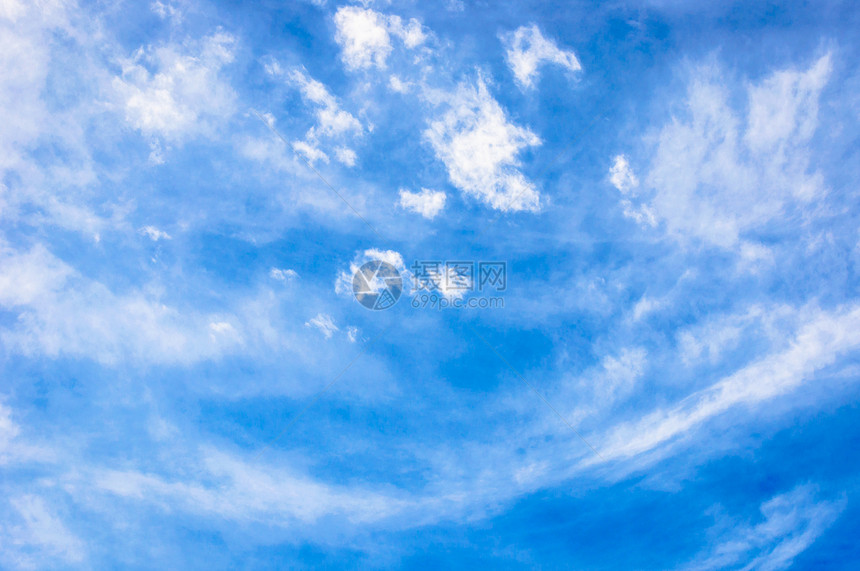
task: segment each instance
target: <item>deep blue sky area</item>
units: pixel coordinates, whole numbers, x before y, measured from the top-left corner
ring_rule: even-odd
[[[856,569],[860,560],[860,422],[860,159],[860,10],[855,2],[625,1],[611,2],[307,1],[279,2],[0,0],[0,569],[643,569],[712,570]]]

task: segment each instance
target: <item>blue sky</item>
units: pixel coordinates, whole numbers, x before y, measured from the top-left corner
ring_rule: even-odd
[[[565,4],[444,2],[97,2],[1,0],[0,22],[0,569],[223,568],[853,569],[857,562],[860,364],[860,249],[857,140],[860,118],[860,12],[852,2],[586,2]],[[371,312],[355,301],[351,286],[354,270],[373,259],[389,262],[409,281],[414,260],[505,261],[509,280],[502,308],[413,308],[408,290],[393,308]]]

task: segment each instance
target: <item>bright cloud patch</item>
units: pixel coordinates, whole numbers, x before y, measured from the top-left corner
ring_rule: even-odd
[[[332,317],[324,313],[320,313],[305,324],[306,326],[315,328],[321,332],[326,339],[330,339],[335,332],[339,331],[339,327],[334,322]]]
[[[387,16],[372,10],[348,5],[339,9],[334,17],[336,28],[336,40],[341,47],[343,61],[347,68],[353,70],[375,67],[386,68],[386,60],[392,50],[391,34],[401,39],[407,48],[415,48],[424,42],[426,37],[419,22],[412,18],[406,25],[398,16]]]
[[[145,226],[139,229],[139,233],[146,236],[152,240],[152,241],[167,240],[171,239],[171,237],[168,233],[164,232],[153,226],[149,225],[150,226]]]
[[[319,147],[325,144],[333,144],[337,145],[329,152],[333,152],[338,161],[348,166],[354,166],[358,155],[353,150],[343,145],[345,141],[362,134],[364,130],[360,122],[351,114],[341,108],[337,100],[322,83],[308,76],[304,70],[295,68],[285,73],[276,61],[266,65],[267,72],[274,77],[284,77],[298,88],[304,100],[315,109],[316,124],[309,129],[304,140],[292,142],[293,149],[300,153],[311,163],[318,161],[329,162],[329,155]]]
[[[518,155],[526,148],[541,145],[540,139],[528,129],[512,124],[499,104],[489,93],[483,79],[479,78],[476,86],[462,85],[450,98],[448,111],[439,119],[432,122],[424,134],[432,146],[438,158],[445,163],[451,182],[466,194],[502,211],[537,211],[540,205],[540,195],[534,185],[520,172]]]
[[[272,279],[284,282],[292,280],[297,278],[298,276],[297,272],[291,269],[287,269],[271,268],[269,275]]]
[[[639,185],[638,179],[633,172],[625,155],[617,155],[614,159],[613,165],[610,169],[610,182],[621,192],[625,194]]]
[[[231,35],[219,32],[187,47],[170,44],[155,48],[139,48],[131,58],[124,61],[121,76],[113,79],[113,85],[123,104],[127,121],[141,132],[176,140],[190,132],[200,130],[208,121],[221,122],[233,112],[235,93],[222,77],[221,71],[223,67],[233,61],[235,40]]]
[[[501,36],[506,48],[506,58],[509,66],[518,84],[524,88],[534,88],[534,80],[537,78],[540,66],[546,63],[556,64],[572,72],[581,71],[581,64],[573,52],[560,49],[554,42],[544,37],[537,25],[523,26],[512,32]]]
[[[719,542],[685,569],[710,570],[734,568],[744,564],[743,569],[781,570],[791,567],[794,558],[807,549],[837,518],[846,505],[844,501],[817,500],[814,487],[806,485],[776,496],[760,505],[762,521],[752,525],[734,521],[718,521],[718,527],[732,530],[719,538]]]
[[[746,233],[775,219],[790,205],[808,203],[826,193],[821,174],[808,171],[810,159],[808,144],[817,124],[818,100],[831,72],[830,56],[826,54],[805,71],[782,70],[748,89],[749,113],[745,119],[730,106],[724,79],[714,67],[701,67],[690,82],[686,104],[687,117],[675,119],[660,131],[656,153],[646,180],[648,191],[653,193],[653,199],[646,203],[667,226],[669,232],[679,238],[698,238],[718,246],[730,248],[738,244]]]
[[[617,155],[609,171],[609,179],[612,185],[623,194],[621,201],[624,216],[633,220],[641,225],[654,227],[657,223],[656,218],[651,208],[646,204],[634,204],[631,198],[637,196],[637,189],[639,185],[639,181],[632,169],[625,155]]]
[[[439,191],[434,191],[427,189],[422,189],[421,192],[414,193],[404,189],[399,190],[399,205],[405,209],[420,214],[425,218],[432,219],[441,212],[444,207],[446,199],[446,193]]]
[[[348,326],[347,329],[347,337],[349,342],[353,343],[357,341],[360,335],[360,329],[354,326]]]
[[[417,20],[413,18],[408,21],[405,25],[399,16],[389,16],[389,29],[393,34],[403,41],[404,45],[408,48],[416,48],[425,42],[427,37],[423,30],[421,23]]]

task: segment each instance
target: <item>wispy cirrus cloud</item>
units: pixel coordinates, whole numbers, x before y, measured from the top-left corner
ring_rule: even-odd
[[[860,349],[860,319],[860,307],[851,306],[830,312],[810,308],[797,314],[799,322],[793,332],[789,333],[787,346],[751,363],[704,389],[690,394],[673,407],[659,408],[636,421],[623,423],[609,431],[601,446],[601,454],[608,460],[629,458],[646,453],[683,438],[689,438],[699,426],[711,419],[732,409],[743,406],[752,406],[794,391],[816,371],[834,363],[840,356]]]
[[[77,566],[85,563],[87,552],[84,542],[69,530],[63,522],[49,508],[43,498],[32,494],[11,497],[8,501],[15,512],[20,523],[14,525],[10,519],[6,526],[0,526],[0,537],[5,547],[0,559],[13,568],[39,568],[49,561],[54,565]]]
[[[729,567],[747,570],[758,569],[765,571],[773,571],[790,568],[795,558],[809,547],[837,518],[845,507],[845,499],[825,500],[817,498],[814,486],[804,485],[775,496],[760,505],[762,520],[756,524],[734,521],[719,521],[715,530],[719,533],[713,545],[709,546],[699,558],[682,569],[694,570],[725,569]],[[730,518],[718,514],[721,520]]]
[[[806,69],[787,69],[775,71],[759,83],[750,85],[745,91],[750,111],[745,115],[730,104],[731,88],[721,79],[723,71],[715,64],[702,64],[692,72],[681,114],[659,130],[656,150],[637,198],[622,198],[626,212],[639,221],[653,226],[655,220],[663,222],[671,235],[681,240],[698,239],[719,247],[737,249],[756,237],[749,234],[780,218],[789,207],[806,205],[823,196],[826,190],[821,174],[810,168],[809,142],[817,126],[818,101],[831,73],[831,54],[825,54]],[[613,184],[627,194],[634,188],[628,159],[616,157],[611,173]]]

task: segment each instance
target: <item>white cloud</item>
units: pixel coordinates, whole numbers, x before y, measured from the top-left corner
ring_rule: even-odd
[[[392,250],[383,250],[372,248],[364,251],[364,256],[369,259],[373,259],[383,261],[393,266],[401,271],[405,269],[404,261],[401,254]]]
[[[746,340],[749,345],[752,339],[759,339],[766,343],[773,344],[791,335],[791,322],[797,318],[798,310],[789,306],[770,306],[752,305],[743,311],[710,317],[695,324],[678,330],[675,335],[680,359],[686,366],[715,365],[727,358],[727,354],[736,349]]]
[[[528,147],[540,145],[540,139],[529,130],[510,123],[499,103],[489,93],[483,80],[480,76],[475,87],[461,84],[455,93],[448,96],[449,109],[425,131],[425,136],[431,144],[437,157],[445,163],[451,182],[466,194],[478,199],[496,209],[506,211],[537,211],[540,205],[540,194],[534,186],[519,170],[518,154]]]
[[[623,155],[616,155],[613,160],[613,164],[610,168],[609,173],[611,182],[615,188],[623,194],[628,194],[631,190],[636,188],[639,184],[638,179],[630,166],[627,157]]]
[[[350,167],[355,166],[357,159],[357,155],[355,151],[349,148],[345,147],[336,147],[334,150],[336,158],[343,164]]]
[[[656,227],[658,223],[654,210],[647,204],[640,203],[636,204],[632,201],[628,199],[621,199],[622,212],[625,217],[635,221],[638,225],[645,227]]]
[[[56,453],[51,448],[40,443],[33,443],[21,438],[22,429],[13,419],[13,410],[3,403],[7,396],[0,394],[0,469],[6,469],[7,466],[11,466],[34,462],[49,464],[56,460]],[[0,545],[2,545],[2,539],[0,539]]]
[[[40,2],[7,2],[0,4],[0,108],[4,111],[0,131],[0,189],[0,221],[27,219],[26,224],[45,221],[59,228],[81,232],[97,242],[105,228],[118,226],[120,216],[99,215],[94,211],[118,213],[119,209],[104,199],[94,206],[93,188],[98,188],[98,175],[88,135],[92,119],[104,113],[103,105],[97,101],[106,72],[89,56],[96,30],[76,17],[73,3],[58,1]],[[64,81],[74,82],[79,76],[89,78],[85,83],[63,91],[62,104],[58,104],[51,82],[58,73],[71,74]],[[33,154],[43,144],[54,150],[48,153]],[[54,64],[62,60],[71,70],[62,70]],[[64,42],[57,43],[58,36],[64,38]]]
[[[638,421],[622,425],[611,432],[603,446],[599,447],[602,456],[606,459],[633,457],[678,439],[711,418],[740,405],[752,405],[793,391],[808,378],[811,373],[834,362],[840,355],[860,348],[860,307],[856,306],[831,313],[820,311],[812,312],[796,330],[787,348],[769,355],[744,367],[707,388],[692,394],[672,408],[655,411]]]
[[[0,328],[0,340],[8,351],[25,355],[42,354],[52,357],[62,355],[87,357],[106,364],[124,361],[160,363],[188,363],[238,350],[248,334],[248,324],[226,336],[218,324],[213,330],[209,323],[236,322],[236,317],[207,315],[194,311],[181,311],[162,302],[157,292],[133,291],[117,294],[98,282],[87,279],[39,245],[25,252],[18,252],[0,244],[0,264],[5,269],[0,278],[0,307],[15,313],[18,319]]]
[[[386,18],[381,14],[375,11],[352,6],[340,7],[334,17],[334,21],[337,29],[336,40],[342,49],[342,58],[347,68],[352,69],[368,68],[374,66],[385,67],[385,62],[392,49]]]
[[[639,181],[632,169],[626,156],[622,155],[616,155],[609,170],[609,179],[611,183],[623,196],[621,203],[624,216],[633,220],[641,226],[657,227],[657,219],[652,208],[647,203],[637,203],[633,200],[637,195],[637,189],[639,185]]]
[[[647,365],[647,354],[642,348],[630,348],[622,350],[617,356],[605,356],[601,363],[602,370],[597,377],[598,385],[595,389],[601,404],[605,406],[610,404],[621,398],[626,397],[633,390],[635,382],[642,376]]]
[[[74,272],[71,268],[54,257],[43,246],[37,246],[23,254],[9,248],[0,241],[0,258],[3,262],[4,271],[0,275],[0,306],[13,307],[27,305],[49,296],[57,295],[60,289]]]
[[[293,150],[304,156],[311,164],[320,161],[327,163],[329,162],[329,156],[313,144],[309,143],[306,141],[295,141],[291,143]]]
[[[335,331],[339,331],[339,329],[333,320],[331,316],[320,312],[319,314],[304,324],[308,327],[312,327],[318,329],[323,334],[326,339],[330,339]]]
[[[745,135],[749,148],[758,153],[769,153],[776,152],[783,161],[790,158],[784,154],[791,151],[790,146],[809,140],[817,127],[818,102],[821,91],[827,83],[832,68],[831,55],[822,56],[808,71],[785,70],[774,73],[760,84],[752,86],[749,91],[749,105],[748,128]]]
[[[207,128],[207,122],[220,123],[233,113],[235,94],[222,75],[223,67],[232,62],[235,39],[227,33],[218,32],[199,41],[184,45],[167,44],[156,48],[144,47],[137,50],[132,58],[122,61],[122,75],[113,79],[113,86],[121,101],[128,122],[143,133],[175,140]]]
[[[209,323],[210,338],[215,344],[222,338],[228,338],[232,341],[241,342],[241,338],[237,330],[231,323],[224,321],[218,321]]]
[[[352,343],[356,342],[360,334],[360,328],[353,326],[349,326],[347,329],[347,334],[348,340]]]
[[[435,459],[440,476],[424,490],[408,490],[385,484],[356,484],[344,485],[324,482],[295,471],[286,464],[278,466],[244,461],[238,457],[215,451],[203,450],[202,462],[194,462],[187,469],[169,477],[132,470],[97,470],[87,476],[97,491],[156,506],[162,509],[199,515],[211,522],[220,519],[230,522],[261,522],[268,526],[285,528],[293,532],[298,528],[311,533],[315,524],[326,526],[346,524],[345,533],[354,534],[356,524],[373,525],[375,529],[406,529],[433,523],[446,518],[483,516],[489,509],[527,489],[535,489],[542,481],[539,467],[526,468],[506,462],[499,475],[487,472],[487,463],[500,460],[486,447],[471,449],[468,458],[479,459],[486,472],[475,481],[470,470],[452,470],[455,458],[444,453]],[[516,474],[522,483],[511,484]],[[488,492],[488,477],[495,487]]]
[[[639,382],[645,375],[649,367],[648,353],[643,348],[636,346],[628,346],[602,356],[599,362],[581,373],[566,378],[547,393],[548,400],[558,407],[563,417],[575,426],[610,413],[618,404],[626,401],[640,389]],[[544,430],[556,430],[561,428],[552,423]]]
[[[23,1],[19,0],[4,0],[0,5],[0,17],[14,23],[18,21],[26,12],[26,7]]]
[[[13,421],[11,417],[11,409],[0,402],[0,465],[5,464],[7,454],[10,450],[11,443],[19,433],[19,427]]]
[[[813,486],[798,486],[789,492],[775,496],[759,506],[764,520],[754,525],[733,521],[720,522],[719,526],[728,529],[718,541],[695,561],[685,567],[690,570],[705,570],[733,568],[745,570],[775,571],[788,568],[792,565],[794,558],[805,550],[834,522],[845,507],[845,499],[834,501],[816,500]]]
[[[12,498],[8,500],[22,521],[21,525],[7,524],[3,532],[4,554],[0,557],[15,566],[21,568],[31,568],[42,567],[48,561],[62,561],[68,564],[82,563],[86,554],[84,543],[67,529],[63,522],[50,511],[41,497],[29,494]]]
[[[401,39],[407,48],[414,48],[422,44],[427,39],[419,22],[412,18],[405,25],[399,16],[387,16],[375,11],[354,6],[345,6],[338,9],[334,17],[336,28],[336,40],[342,50],[342,59],[347,68],[353,70],[375,67],[385,68],[387,59],[392,50],[391,34]]]
[[[335,136],[348,133],[361,133],[363,129],[359,121],[349,113],[341,109],[336,99],[322,83],[310,77],[300,69],[294,67],[287,76],[299,89],[304,99],[316,106],[316,116],[318,123],[313,133],[329,136]]]
[[[281,269],[272,267],[270,270],[269,275],[272,279],[279,281],[290,281],[298,277],[298,273],[291,269]]]
[[[743,242],[740,246],[739,253],[738,268],[744,271],[752,273],[758,273],[764,269],[772,267],[774,263],[773,251],[769,248],[759,243],[747,242]]]
[[[435,191],[427,189],[423,189],[418,193],[414,193],[404,189],[399,190],[399,205],[405,209],[420,214],[425,218],[432,219],[441,212],[444,207],[446,200],[446,193],[439,191]]]
[[[150,5],[151,10],[163,20],[169,20],[171,24],[175,26],[181,24],[183,14],[179,8],[178,8],[171,2],[164,3],[159,0],[157,0]]]
[[[139,233],[148,237],[153,241],[166,240],[172,239],[168,233],[164,232],[153,226],[149,225],[143,227],[139,229]]]
[[[390,516],[403,509],[405,502],[374,491],[328,485],[288,471],[252,465],[222,453],[206,451],[201,471],[206,474],[209,481],[218,481],[219,486],[195,482],[169,481],[155,475],[131,471],[103,471],[94,475],[96,486],[106,492],[133,499],[154,501],[166,508],[174,506],[189,512],[216,516],[235,521],[259,521],[271,525],[311,524],[326,516],[341,515],[356,523],[377,521]]]
[[[156,138],[150,141],[150,153],[148,158],[150,163],[156,165],[164,164],[165,160],[164,155],[164,151],[165,149],[162,144],[161,141]]]
[[[807,172],[810,159],[808,143],[816,127],[818,99],[830,73],[831,57],[828,53],[804,71],[783,70],[748,88],[749,114],[746,121],[729,104],[730,96],[721,73],[715,66],[703,66],[696,70],[689,84],[685,118],[675,118],[659,132],[656,153],[646,179],[647,192],[654,196],[640,203],[665,224],[669,233],[679,239],[700,239],[717,246],[734,249],[744,243],[744,234],[778,218],[789,204],[803,205],[826,193],[821,174]]]
[[[319,192],[317,175],[310,170],[296,151],[295,144],[308,153],[320,153],[312,158],[328,162],[328,155],[316,148],[309,145],[302,147],[303,141],[287,143],[268,132],[260,132],[259,136],[242,135],[237,137],[234,142],[238,154],[245,158],[260,164],[263,168],[254,168],[254,174],[263,184],[271,184],[276,180],[273,197],[279,204],[292,210],[296,207],[310,208],[330,220],[344,216],[343,203],[336,199],[332,199],[332,194]],[[364,197],[355,193],[347,198],[357,208],[362,208]],[[282,175],[288,175],[296,184],[284,185]],[[268,120],[264,114],[264,120]]]
[[[740,325],[732,322],[723,322],[712,324],[707,324],[692,330],[684,330],[679,333],[678,338],[681,359],[685,364],[690,365],[697,363],[702,358],[712,363],[716,363],[724,351],[733,347],[740,341],[742,330]]]
[[[633,313],[632,317],[635,322],[650,314],[662,308],[666,303],[666,301],[643,296],[633,307]]]
[[[392,75],[389,79],[389,86],[391,90],[400,93],[406,93],[410,90],[411,84],[402,80],[396,75]]]
[[[308,131],[303,141],[293,141],[292,146],[295,151],[300,153],[311,163],[318,161],[329,162],[329,154],[319,147],[334,142],[342,143],[332,149],[337,160],[347,166],[354,166],[357,159],[355,151],[344,145],[343,142],[359,136],[364,132],[364,127],[353,115],[342,109],[338,101],[322,83],[308,76],[302,69],[294,68],[286,73],[276,61],[267,63],[266,68],[269,74],[276,77],[285,77],[290,83],[298,88],[305,102],[313,106],[316,122]],[[273,126],[274,118],[269,115],[267,119]]]
[[[21,151],[35,141],[41,132],[48,113],[41,96],[47,77],[50,57],[49,42],[49,29],[35,21],[41,19],[37,9],[13,2],[1,4],[8,21],[0,21],[0,90],[0,105],[4,111],[4,125],[0,132],[0,168],[6,169],[18,166],[21,160]]]
[[[545,63],[554,63],[572,72],[581,71],[581,64],[573,52],[560,49],[554,42],[545,38],[540,31],[537,25],[523,26],[513,32],[500,36],[505,45],[507,62],[519,85],[524,88],[534,88],[534,80],[538,74],[538,67]]]
[[[401,39],[407,48],[413,48],[417,47],[425,42],[427,38],[419,21],[414,18],[410,19],[408,23],[404,25],[401,18],[397,16],[389,16],[389,29],[393,34]]]

